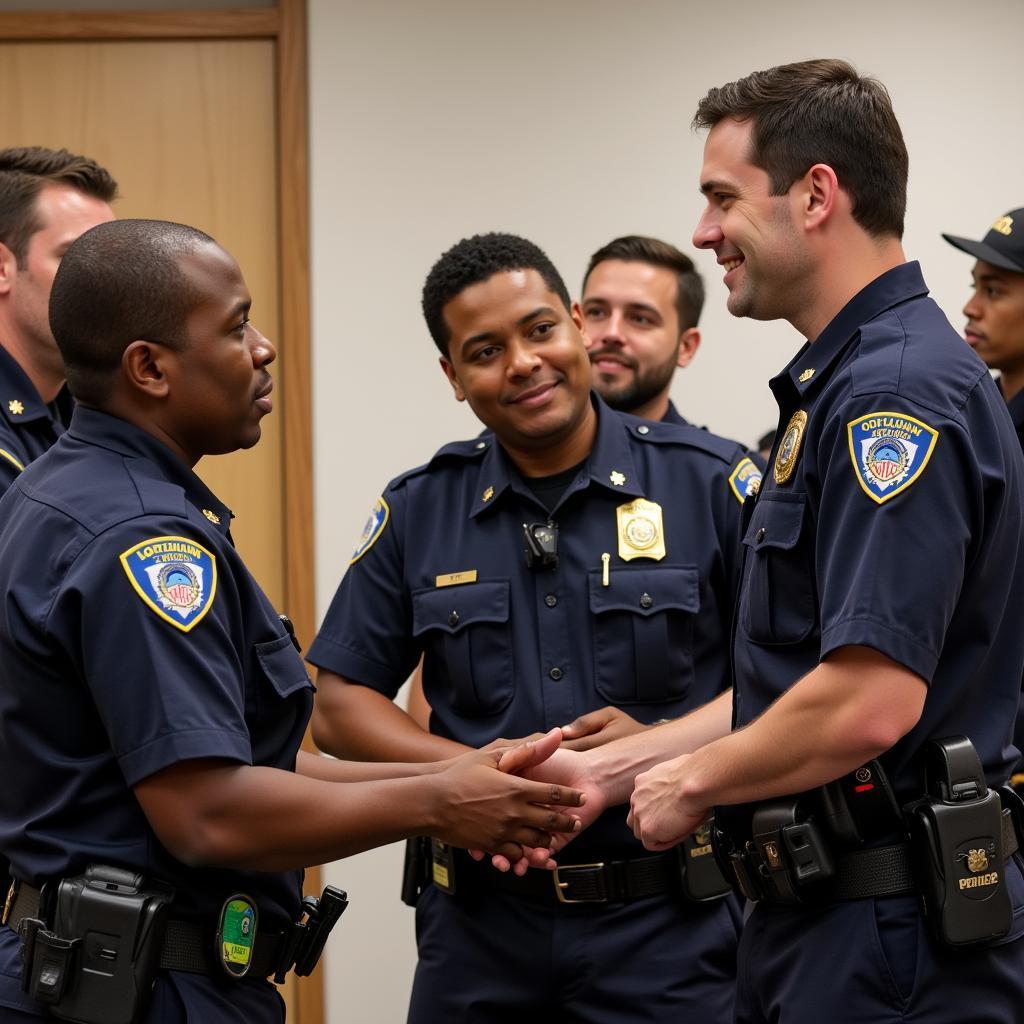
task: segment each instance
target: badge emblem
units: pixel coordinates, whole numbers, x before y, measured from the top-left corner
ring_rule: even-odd
[[[380,496],[375,503],[364,526],[359,542],[350,560],[350,565],[359,560],[373,545],[383,531],[389,519],[390,509],[384,498]]]
[[[485,503],[490,501],[494,494],[494,490],[493,486],[488,486],[485,490],[482,495],[482,499]]]
[[[988,858],[985,849],[970,849],[967,855],[967,867],[970,872],[977,873],[988,869]]]
[[[220,524],[221,520],[220,516],[213,512],[211,509],[202,509],[202,514],[212,523],[216,525]]]
[[[618,533],[618,555],[624,562],[641,557],[657,560],[664,559],[666,552],[664,538],[661,505],[639,498],[628,503],[618,506],[616,510]]]
[[[218,959],[225,971],[233,978],[243,978],[251,967],[256,937],[258,920],[258,909],[254,899],[244,894],[235,894],[227,899],[222,908],[216,936]]]
[[[620,487],[624,485],[626,481],[625,475],[618,471],[614,470],[610,473],[609,479],[613,486]]]
[[[204,618],[212,603],[216,591],[217,577],[215,556],[204,547],[188,538],[179,536],[162,536],[149,539],[135,545],[120,555],[121,564],[135,591],[158,616],[184,632],[189,632]]]
[[[13,415],[20,415],[24,413],[24,404],[19,400],[14,399],[9,401],[8,406],[9,412]]]
[[[773,465],[773,477],[776,484],[785,484],[792,475],[799,453],[808,416],[801,409],[792,416],[786,428]]]
[[[742,503],[746,498],[757,493],[759,489],[762,477],[761,472],[750,458],[743,458],[737,465],[729,477],[729,485],[736,498]]]
[[[804,383],[810,380],[816,372],[814,368],[807,368],[802,371],[798,378],[799,383]]]
[[[861,487],[875,503],[882,504],[910,486],[921,475],[933,452],[939,435],[938,431],[914,417],[895,412],[879,411],[860,417],[848,424],[848,439],[851,458]]]

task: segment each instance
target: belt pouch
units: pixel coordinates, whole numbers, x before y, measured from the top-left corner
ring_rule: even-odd
[[[690,902],[706,902],[722,898],[732,890],[731,884],[723,874],[717,862],[712,846],[712,819],[709,819],[676,847],[679,863],[683,897]]]

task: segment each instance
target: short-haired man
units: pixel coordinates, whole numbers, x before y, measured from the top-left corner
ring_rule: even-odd
[[[1002,786],[1018,756],[1011,737],[1024,657],[1019,611],[1023,600],[1024,458],[987,367],[962,341],[928,295],[918,265],[906,262],[901,246],[908,159],[885,87],[840,60],[818,60],[768,69],[707,93],[694,122],[708,131],[700,183],[707,202],[693,241],[717,254],[733,315],[789,321],[808,341],[770,385],[781,409],[771,466],[755,500],[744,507],[744,562],[734,632],[733,732],[726,697],[657,730],[585,753],[558,752],[553,778],[597,780],[612,801],[633,789],[630,822],[648,849],[666,849],[688,835],[714,805],[720,854],[756,906],[744,925],[738,967],[737,1020],[743,1023],[895,1020],[1016,1022],[1024,999],[1024,881],[1013,835],[990,787]],[[964,734],[973,745],[939,743]]]
[[[704,299],[704,287],[691,259],[671,244],[655,238],[633,235],[616,238],[592,254],[584,278],[579,305],[594,375],[592,385],[610,407],[647,419],[686,423],[669,398],[675,369],[689,365],[701,343],[698,323]]]
[[[109,173],[94,160],[62,150],[29,147],[0,150],[0,495],[24,467],[50,447],[65,428],[70,417],[71,400],[64,386],[64,368],[48,322],[48,301],[53,278],[68,246],[87,229],[115,217],[110,206],[118,187]]]
[[[443,765],[350,765],[300,752],[312,702],[312,688],[287,619],[279,616],[242,563],[230,537],[231,514],[192,470],[199,458],[254,446],[271,405],[273,346],[249,321],[251,298],[236,262],[206,234],[180,224],[128,220],[94,226],[68,248],[52,287],[51,321],[77,405],[68,431],[17,478],[0,505],[0,778],[0,837],[14,876],[0,926],[0,1005],[5,1023],[51,1016],[94,1024],[116,1020],[164,1024],[283,1021],[283,1003],[265,977],[291,967],[301,905],[301,868],[426,831],[448,842],[497,843],[518,858],[522,844],[546,846],[550,830],[574,827],[573,818],[547,803],[576,805],[578,794],[496,772],[494,755],[478,754]],[[557,736],[520,749],[521,766],[553,750]],[[173,892],[165,933],[156,909]]]
[[[308,657],[319,669],[313,737],[327,752],[374,759],[435,758],[558,725],[611,702],[647,724],[706,702],[728,685],[727,643],[737,567],[739,512],[751,463],[740,447],[691,426],[651,422],[611,410],[593,394],[581,323],[559,274],[538,247],[516,236],[493,234],[462,240],[437,261],[424,284],[423,311],[456,400],[467,401],[488,430],[477,438],[447,445],[423,466],[392,481],[379,501]],[[566,1018],[590,1024],[732,1018],[737,913],[731,901],[688,903],[676,853],[646,855],[617,814],[601,820],[560,865],[558,873],[501,874],[462,855],[435,851],[437,870],[417,906],[418,963],[409,1018],[413,1024],[452,1019],[474,1024]],[[425,693],[433,710],[428,734],[391,701],[422,655]]]

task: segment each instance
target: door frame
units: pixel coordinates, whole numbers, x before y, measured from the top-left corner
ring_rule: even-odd
[[[309,187],[306,0],[277,0],[276,7],[188,11],[0,12],[0,42],[32,41],[45,42],[67,41],[253,39],[274,41],[275,61],[278,254],[281,331],[279,388],[282,394],[283,600],[304,648],[312,641],[315,625],[311,404]],[[314,976],[295,985],[295,1024],[323,1024],[323,985],[319,968]],[[313,867],[306,872],[306,890],[319,891],[321,870]]]

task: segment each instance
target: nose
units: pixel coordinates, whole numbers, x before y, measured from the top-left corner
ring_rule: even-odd
[[[254,327],[251,327],[251,348],[253,363],[256,368],[261,368],[275,361],[278,353],[273,343]]]
[[[612,310],[589,330],[593,345],[621,345],[624,340],[624,316],[622,310]]]
[[[514,341],[509,344],[508,351],[507,372],[510,377],[514,378],[526,377],[533,373],[541,364],[540,356],[530,345],[521,341]]]
[[[981,303],[979,301],[979,293],[976,288],[962,310],[964,316],[973,321],[981,320],[982,315]]]
[[[710,204],[705,209],[695,228],[692,240],[695,247],[705,249],[713,248],[722,241],[724,237],[717,219],[717,213]]]

